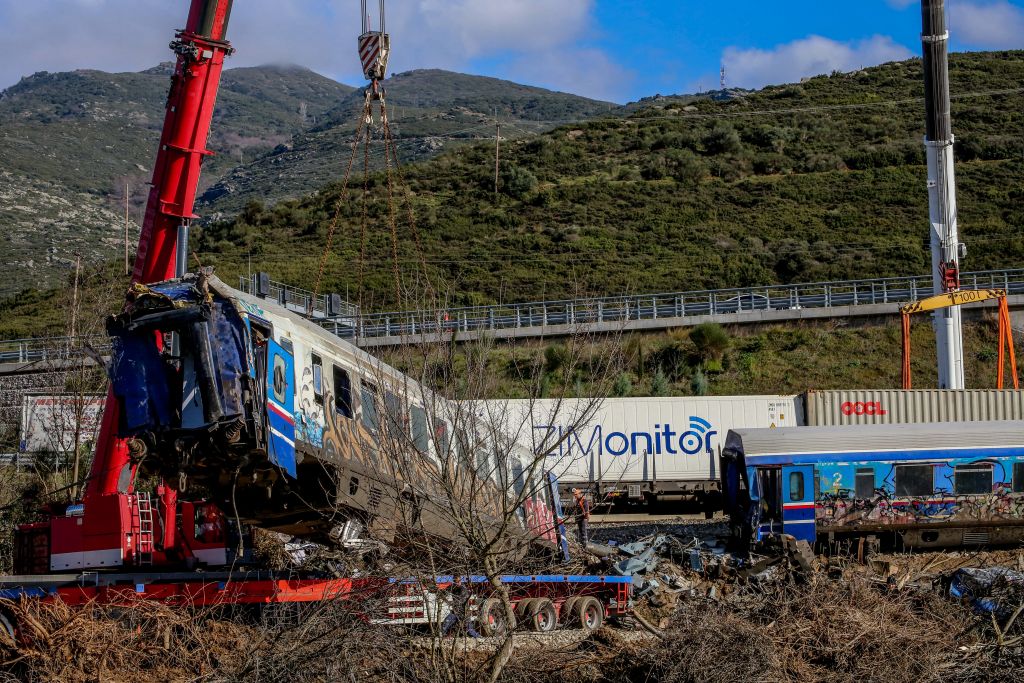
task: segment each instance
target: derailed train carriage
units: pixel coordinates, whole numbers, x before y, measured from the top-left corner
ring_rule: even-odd
[[[1024,538],[1024,421],[910,424],[732,430],[728,433],[721,457],[723,494],[734,536],[746,543],[784,534],[813,543],[872,535],[911,547],[929,547],[1016,543]]]
[[[375,540],[401,545],[406,540],[427,537],[457,542],[465,539],[459,523],[461,511],[497,528],[513,505],[518,524],[514,553],[565,554],[567,545],[559,524],[554,481],[496,429],[475,417],[467,404],[451,401],[426,389],[402,373],[286,309],[228,287],[208,271],[130,290],[126,311],[107,322],[114,346],[110,371],[115,395],[122,404],[120,429],[141,472],[187,487],[199,487],[231,515],[248,524],[314,540],[359,544],[364,531]]]

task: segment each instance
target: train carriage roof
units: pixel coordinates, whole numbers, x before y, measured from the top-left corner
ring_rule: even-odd
[[[1024,449],[1024,421],[994,421],[990,422],[961,422],[815,427],[794,427],[770,429],[734,429],[727,434],[724,451],[728,454],[757,458],[803,454],[936,451],[978,448],[997,449],[1007,448]]]

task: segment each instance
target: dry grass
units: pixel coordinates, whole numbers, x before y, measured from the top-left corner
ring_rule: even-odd
[[[1018,681],[1024,662],[1024,649],[1020,644],[1024,623],[1006,628],[1006,618],[996,624],[941,596],[937,591],[891,591],[863,576],[830,582],[820,575],[808,583],[782,582],[772,586],[741,586],[722,601],[693,598],[680,600],[661,639],[607,627],[583,639],[567,634],[520,640],[501,680],[511,683],[606,683],[617,681],[643,681],[651,683],[712,683],[720,681],[866,683]],[[143,603],[129,608],[72,607],[31,601],[12,607],[26,630],[20,648],[0,637],[0,680],[84,683],[95,681],[396,681],[480,681],[493,648],[460,639],[434,639],[403,630],[374,626],[340,604],[278,609],[247,621],[206,610],[185,610]],[[1001,631],[1004,647],[996,646]]]

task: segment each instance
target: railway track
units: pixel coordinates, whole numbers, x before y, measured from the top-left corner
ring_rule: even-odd
[[[681,523],[697,521],[702,521],[706,519],[704,513],[657,514],[637,513],[622,513],[618,514],[591,514],[590,523],[596,525],[608,526],[619,524],[654,523]],[[723,512],[716,512],[713,519],[720,520],[725,518]]]

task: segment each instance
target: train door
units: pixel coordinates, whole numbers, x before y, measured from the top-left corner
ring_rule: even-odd
[[[267,343],[267,394],[268,454],[271,461],[283,469],[292,477],[296,477],[295,430],[294,405],[295,401],[294,364],[293,353],[270,338]]]
[[[816,538],[815,527],[815,498],[813,465],[794,465],[782,467],[782,492],[783,532],[799,540],[805,540],[813,544]]]

